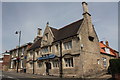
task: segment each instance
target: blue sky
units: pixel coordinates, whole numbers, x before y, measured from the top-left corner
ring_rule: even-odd
[[[15,48],[18,44],[18,35],[15,34],[15,31],[20,30],[22,31],[21,45],[22,44],[29,42],[32,42],[35,37],[37,33],[37,29],[38,27],[43,29],[43,31],[44,31],[47,21],[49,21],[50,26],[54,27],[55,28],[60,28],[66,25],[82,18],[83,18],[82,13],[83,13],[82,6],[80,2],[71,2],[73,3],[67,2],[44,2],[3,2],[2,5],[2,52],[6,51],[4,50],[9,50]],[[92,16],[92,20],[99,38],[99,40],[108,40],[111,47],[117,50],[118,50],[118,3],[116,2],[89,2],[88,4],[89,12]]]

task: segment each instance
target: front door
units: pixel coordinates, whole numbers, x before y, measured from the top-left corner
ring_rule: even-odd
[[[49,69],[51,69],[51,63],[47,62],[46,63],[46,74],[49,75]]]

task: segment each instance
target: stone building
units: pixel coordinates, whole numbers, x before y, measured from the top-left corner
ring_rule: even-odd
[[[20,46],[19,48],[17,47],[16,48],[12,49],[9,51],[10,52],[10,66],[9,67],[10,69],[9,69],[10,71],[17,71],[17,67],[18,67],[18,70],[19,72],[22,71],[26,69],[26,58],[27,56],[26,56],[26,51],[27,51],[27,49],[31,46],[32,43],[26,43],[26,44]],[[20,50],[18,51],[18,50]],[[18,61],[19,61],[19,62]],[[19,64],[18,64],[19,63]],[[18,66],[19,66],[19,67]]]
[[[36,74],[36,71],[39,71],[37,70],[39,67],[37,69],[37,65],[39,65],[37,61],[37,57],[38,59],[41,55],[40,52],[41,54],[40,50],[41,52],[41,47],[40,49],[41,45],[42,36],[41,33],[42,35],[41,30],[42,29],[38,28],[38,32],[36,38],[35,37],[34,42],[31,46],[27,51],[27,60],[26,64],[27,68],[27,73],[31,73]]]
[[[100,73],[107,70],[107,66],[105,69],[102,64],[99,64],[105,60],[101,59],[106,55],[102,55],[102,53],[100,53],[101,47],[100,49],[100,44],[96,32],[92,23],[91,16],[89,12],[88,11],[88,4],[85,2],[82,3],[83,9],[83,18],[79,20],[65,26],[59,29],[55,29],[55,28],[49,26],[49,23],[46,24],[46,27],[42,35],[41,29],[38,29],[38,34],[34,41],[34,42],[27,52],[27,61],[26,65],[27,73],[30,73],[44,75],[50,75],[64,77],[85,77],[90,76],[95,74]],[[111,56],[107,56],[108,59],[109,58]],[[116,57],[112,57],[110,58],[114,58]]]
[[[107,70],[109,66],[109,61],[110,59],[119,58],[119,52],[115,50],[110,47],[108,41],[103,42],[105,41],[100,41],[99,46],[100,44],[100,49],[101,59],[98,59],[98,64],[101,64],[103,70]]]

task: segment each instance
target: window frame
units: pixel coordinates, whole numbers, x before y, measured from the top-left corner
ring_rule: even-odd
[[[37,62],[37,67],[40,68],[43,66],[43,62]]]
[[[42,53],[48,53],[49,52],[48,47],[49,46],[42,48]]]
[[[103,57],[102,56],[103,63],[103,67],[106,68],[107,66],[107,58]]]
[[[72,46],[72,39],[71,41],[65,42],[63,43],[64,47],[65,50],[69,50],[72,49],[73,44]]]
[[[59,61],[60,60],[56,59],[52,61],[52,67],[55,68],[59,68],[60,64],[59,65]]]
[[[72,57],[68,57],[70,58],[64,58],[65,64],[65,68],[73,68],[74,66],[74,58]]]

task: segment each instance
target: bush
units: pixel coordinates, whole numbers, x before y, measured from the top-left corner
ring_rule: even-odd
[[[110,59],[109,63],[110,61],[110,67],[109,65],[111,73],[114,74],[120,73],[120,59]]]

